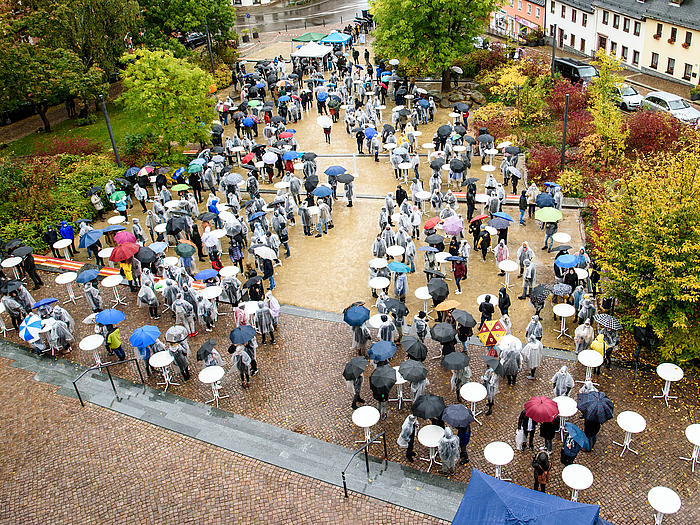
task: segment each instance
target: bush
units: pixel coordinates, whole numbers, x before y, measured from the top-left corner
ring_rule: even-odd
[[[683,124],[666,112],[653,112],[645,110],[640,110],[631,115],[627,120],[625,124],[629,132],[626,144],[626,153],[633,156],[657,153],[669,149],[680,137]]]
[[[562,136],[561,126],[557,123],[544,123],[539,125],[523,129],[520,135],[520,145],[527,148],[532,148],[537,146],[560,147]]]
[[[104,146],[100,143],[87,138],[75,137],[67,137],[63,138],[55,137],[52,141],[51,145],[46,149],[37,151],[35,154],[39,156],[53,156],[65,153],[81,155],[91,155],[102,151]]]
[[[498,43],[494,43],[490,49],[477,49],[467,55],[466,58],[462,64],[462,68],[466,77],[470,78],[474,78],[483,70],[492,70],[496,69],[507,62],[507,51],[505,45]]]
[[[577,147],[585,137],[595,132],[595,128],[593,122],[593,117],[591,113],[584,108],[573,113],[570,112],[568,117],[567,134],[566,144],[570,147]],[[561,122],[561,127],[563,130],[563,122]]]
[[[568,197],[577,198],[581,198],[583,195],[583,178],[580,171],[571,169],[566,169],[560,173],[557,182],[561,187],[563,194]]]
[[[558,148],[552,147],[535,146],[529,153],[527,157],[528,176],[528,180],[539,185],[548,181],[554,181],[560,172],[561,153]]]
[[[87,114],[89,115],[85,118],[78,118],[75,122],[78,127],[81,127],[93,124],[97,122],[97,116],[94,114]]]
[[[480,107],[472,112],[474,132],[477,136],[479,128],[486,127],[491,135],[498,139],[512,134],[512,127],[510,122],[509,113],[501,103],[492,103]]]
[[[135,133],[126,133],[122,140],[122,144],[120,150],[125,153],[129,155],[133,155],[138,153],[142,149],[145,144],[145,136],[141,133],[137,132]]]
[[[562,78],[558,78],[555,82],[546,100],[553,117],[559,120],[563,120],[564,116],[566,94],[569,94],[569,115],[585,109],[588,107],[590,96],[588,90],[584,90],[581,85],[572,85],[568,79]]]

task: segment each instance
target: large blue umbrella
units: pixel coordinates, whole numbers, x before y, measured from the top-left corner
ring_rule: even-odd
[[[378,341],[371,346],[368,352],[368,357],[373,360],[378,361],[382,361],[390,359],[393,356],[397,349],[394,343],[389,341]]]
[[[123,312],[113,309],[108,309],[100,312],[96,314],[95,319],[96,322],[103,325],[112,325],[117,324],[121,322],[125,319],[125,315]]]
[[[25,318],[19,326],[19,330],[18,333],[21,339],[28,342],[37,339],[39,336],[39,331],[42,327],[42,323],[40,317],[34,314],[31,314]]]
[[[158,253],[164,252],[164,251],[168,249],[168,243],[166,242],[153,242],[148,246],[153,252]]]
[[[345,311],[344,316],[344,320],[348,325],[353,326],[360,326],[370,318],[370,311],[365,307],[361,305],[355,305]]]
[[[614,406],[613,402],[609,399],[605,393],[597,391],[577,395],[577,406],[587,420],[600,423],[604,423],[613,417]]]
[[[294,151],[288,151],[283,154],[282,158],[285,160],[294,160],[298,158],[299,157],[299,153]]]
[[[39,301],[35,302],[31,309],[35,309],[40,307],[58,302],[58,299],[54,298],[44,298]]]
[[[264,86],[266,85],[262,82],[256,83],[254,87],[258,88],[258,89],[266,87]]]
[[[128,178],[136,175],[140,170],[140,168],[136,167],[129,167],[131,168],[127,169],[124,175],[124,178]]]
[[[388,269],[393,272],[400,273],[406,273],[410,272],[410,267],[403,263],[397,261],[393,261],[388,264]]]
[[[437,248],[435,248],[431,246],[423,246],[416,249],[419,251],[434,252],[438,252]]]
[[[540,193],[536,198],[536,202],[537,206],[541,208],[548,207],[555,207],[554,197],[547,193]]]
[[[103,230],[97,229],[92,229],[94,230],[89,230],[86,234],[81,237],[79,241],[79,248],[86,248],[96,243],[103,234]]]
[[[230,339],[233,344],[244,344],[254,338],[256,332],[254,328],[250,326],[246,325],[244,326],[240,326],[230,332]]]
[[[585,450],[590,450],[590,445],[588,437],[584,433],[581,429],[574,424],[570,422],[565,422],[565,428],[566,432],[570,435],[573,440],[577,443]]]
[[[324,91],[320,91],[317,95],[317,100],[321,102],[322,102],[328,99],[328,93],[327,93]]]
[[[514,220],[508,213],[504,212],[496,212],[492,215],[495,217],[497,217],[513,222]]]
[[[206,270],[202,270],[195,274],[194,278],[197,280],[204,280],[212,278],[218,275],[218,271],[217,271],[213,269],[204,269]]]
[[[332,193],[332,189],[326,186],[317,186],[312,192],[312,194],[318,197],[327,197],[331,195]]]
[[[255,123],[254,119],[251,118],[251,117],[247,117],[242,120],[242,124],[246,127],[252,127]]]
[[[99,274],[99,270],[95,269],[89,269],[79,273],[75,282],[83,284],[95,280]]]
[[[428,108],[430,105],[429,101],[428,101],[424,99],[419,99],[417,103],[422,107],[424,108]]]
[[[331,176],[336,176],[346,172],[346,169],[340,166],[334,165],[326,169],[324,173]]]
[[[185,172],[185,168],[183,167],[179,167],[181,168],[177,168],[173,174],[172,178],[176,178],[183,174]]]
[[[554,264],[562,268],[571,268],[575,267],[577,263],[577,258],[573,255],[568,254],[560,256],[556,259]]]
[[[206,164],[206,160],[205,159],[200,157],[192,160],[189,165],[202,165]]]
[[[153,344],[157,340],[161,333],[159,329],[155,326],[150,325],[146,325],[135,330],[132,334],[129,340],[133,347],[143,348]]]
[[[278,103],[287,102],[291,100],[291,99],[289,96],[285,95],[282,96],[278,98]]]
[[[250,216],[249,222],[266,215],[266,213],[262,211],[258,211]]]
[[[465,258],[457,256],[448,256],[450,257],[446,257],[446,261],[457,262],[467,262],[467,260]]]
[[[122,225],[109,225],[102,229],[103,234],[104,233],[115,232],[126,230],[126,228]]]
[[[379,133],[374,128],[370,127],[369,127],[364,130],[364,134],[366,138],[370,139]]]

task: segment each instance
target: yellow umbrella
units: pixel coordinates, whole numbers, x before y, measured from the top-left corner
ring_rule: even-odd
[[[506,333],[506,329],[502,325],[499,320],[486,321],[478,334],[479,337],[485,346],[495,346]]]
[[[435,309],[437,311],[447,311],[452,310],[460,306],[459,302],[455,300],[446,300],[436,306]]]

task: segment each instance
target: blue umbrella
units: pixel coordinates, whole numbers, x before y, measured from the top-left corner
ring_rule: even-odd
[[[286,133],[287,132],[294,134],[297,132],[295,129],[286,129]]]
[[[510,226],[510,222],[508,220],[501,218],[497,217],[495,218],[490,220],[487,224],[497,230],[504,229],[506,229]]]
[[[614,405],[604,392],[596,391],[577,395],[577,407],[586,419],[593,422],[604,423],[613,417]]]
[[[327,93],[324,91],[320,91],[317,95],[317,100],[322,102],[328,99],[328,93]]]
[[[565,429],[571,438],[585,450],[590,450],[590,445],[588,437],[584,433],[581,429],[574,424],[570,422],[565,422]]]
[[[418,251],[434,252],[438,252],[437,248],[435,248],[431,246],[423,246],[419,248],[418,247]]]
[[[113,309],[108,309],[100,312],[96,314],[95,319],[96,322],[103,325],[112,325],[117,324],[121,322],[125,319],[125,315],[123,312]]]
[[[103,234],[103,230],[94,229],[88,231],[84,236],[80,238],[79,243],[79,248],[86,248],[94,244]]]
[[[397,261],[393,261],[388,264],[388,269],[393,272],[400,273],[406,273],[410,272],[410,267],[403,263]]]
[[[577,263],[577,258],[573,255],[567,254],[561,256],[556,259],[554,264],[562,268],[571,268],[575,267]]]
[[[540,193],[536,198],[536,203],[539,208],[550,207],[555,207],[555,204],[553,196],[547,193]]]
[[[252,75],[250,74],[252,73],[246,73],[241,75],[242,78],[246,78]]]
[[[209,279],[218,275],[218,271],[213,269],[204,269],[206,270],[202,270],[195,274],[194,278],[197,280],[205,280]]]
[[[331,99],[336,100],[340,102],[342,102],[342,100],[339,96],[335,94],[331,94],[330,97]]]
[[[28,342],[35,340],[39,337],[39,331],[42,327],[41,319],[37,315],[31,314],[25,318],[19,326],[19,330],[18,333],[21,339]]]
[[[355,67],[361,70],[365,69],[364,68],[363,66],[355,64]]]
[[[129,340],[133,347],[143,348],[153,344],[157,340],[161,333],[159,329],[155,326],[150,325],[146,325],[135,330],[132,334]]]
[[[104,233],[116,232],[126,230],[125,226],[119,225],[109,225],[102,229],[103,234]]]
[[[282,96],[277,99],[278,103],[287,102],[291,100],[291,99],[289,96],[285,95]]]
[[[183,174],[185,172],[185,168],[183,167],[179,167],[173,174],[173,178],[176,178]]]
[[[326,186],[317,186],[312,192],[312,194],[318,197],[327,197],[331,195],[332,195],[332,189]]]
[[[168,247],[168,243],[166,242],[153,242],[148,246],[153,252],[158,253],[164,252]]]
[[[383,78],[389,76],[391,76],[391,72],[385,71],[381,73],[381,77]]]
[[[424,108],[428,108],[430,105],[430,104],[427,100],[423,99],[419,99],[417,103],[422,107]]]
[[[265,84],[261,82],[260,82],[256,84],[255,85],[254,87],[258,88],[258,89],[266,87],[265,86]]]
[[[299,153],[294,151],[289,151],[285,153],[284,153],[282,157],[285,160],[294,160],[298,158],[299,157]]]
[[[191,161],[189,165],[195,165],[193,164],[202,165],[206,164],[206,160],[205,159],[200,157],[201,158],[197,158]]]
[[[230,332],[230,339],[233,344],[244,344],[254,338],[256,332],[254,328],[250,326],[246,325],[244,326],[240,326]]]
[[[136,175],[140,170],[140,168],[136,167],[129,167],[131,168],[127,169],[124,175],[124,178],[128,178]]]
[[[336,176],[346,172],[346,169],[340,166],[334,165],[326,169],[324,173],[331,176]]]
[[[546,182],[544,183],[545,187],[551,187],[555,188],[557,187],[561,187],[561,186],[554,182]]]
[[[250,216],[249,221],[249,222],[266,215],[266,213],[262,211],[258,211]]]
[[[32,310],[40,307],[58,302],[58,299],[54,298],[46,298],[39,301],[38,301],[32,306]]]
[[[83,284],[97,279],[99,274],[99,270],[95,269],[90,269],[82,272],[76,277],[76,282]]]
[[[514,220],[510,215],[505,212],[496,212],[492,215],[495,217],[497,217],[513,222]]]
[[[246,127],[252,127],[255,123],[254,119],[251,118],[251,117],[247,117],[242,120],[242,124]]]
[[[457,256],[450,256],[446,258],[447,261],[462,262],[467,262],[467,260],[465,258]]]
[[[344,320],[348,325],[353,326],[360,326],[370,318],[370,311],[365,307],[361,305],[357,305],[349,308],[345,311],[344,316]]]
[[[397,349],[394,343],[389,341],[378,341],[371,346],[367,354],[370,359],[377,361],[382,361],[390,359],[393,356]]]
[[[373,138],[374,136],[378,134],[378,132],[373,128],[369,127],[364,130],[365,137],[369,139]]]

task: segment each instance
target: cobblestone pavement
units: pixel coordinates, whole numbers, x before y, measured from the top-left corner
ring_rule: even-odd
[[[445,522],[354,493],[345,501],[341,489],[201,442],[90,404],[82,409],[77,400],[55,394],[56,387],[34,381],[29,373],[8,366],[9,360],[0,359],[0,377],[3,387],[0,397],[0,453],[3,457],[0,471],[3,481],[0,491],[0,523],[14,524],[95,523],[246,523],[282,524],[299,523],[348,524],[436,524]]]

